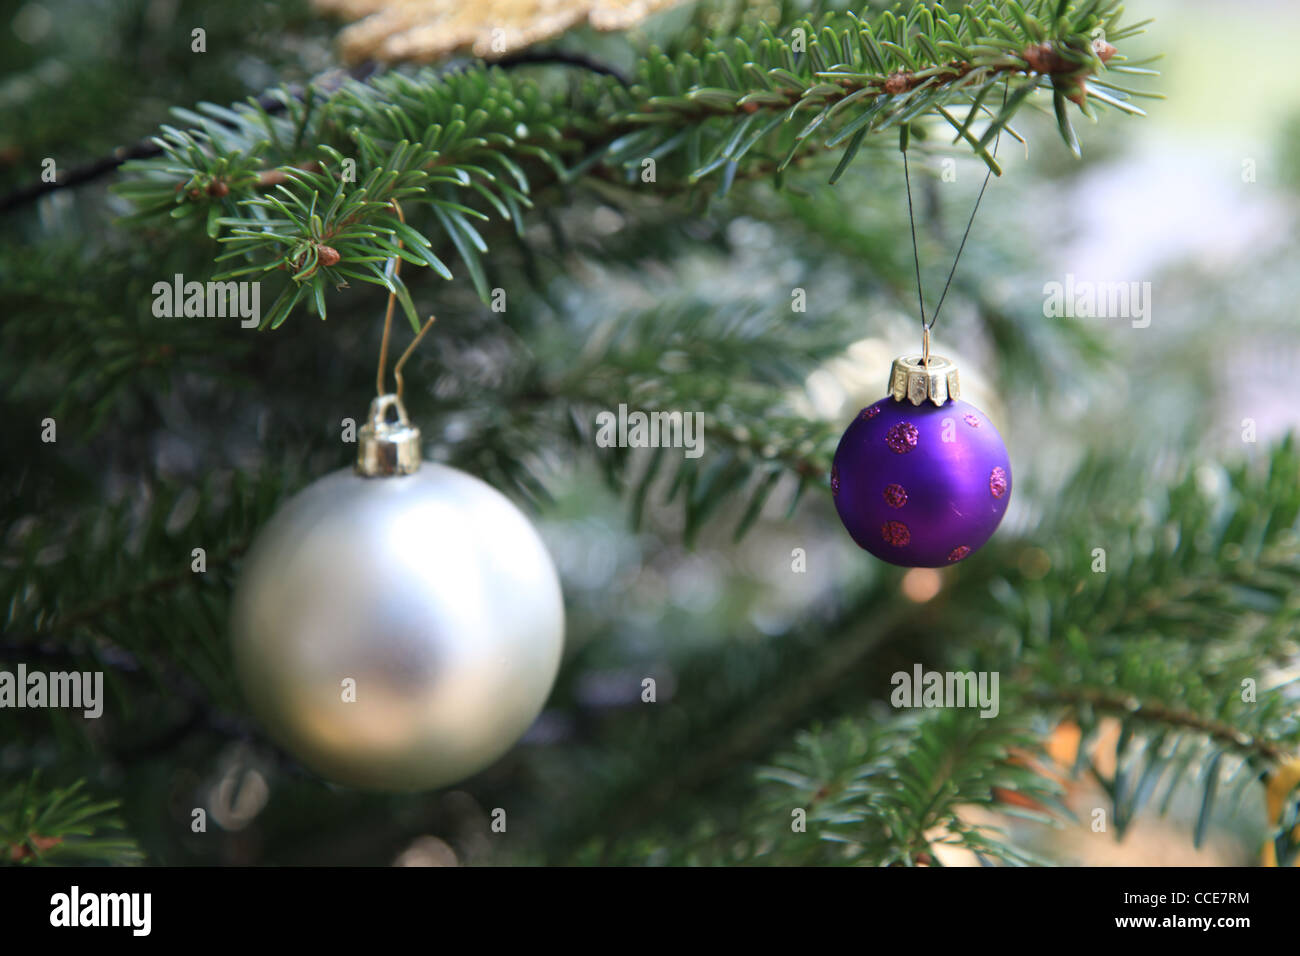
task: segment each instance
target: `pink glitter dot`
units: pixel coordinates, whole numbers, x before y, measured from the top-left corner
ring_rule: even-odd
[[[955,548],[948,554],[947,559],[950,562],[960,561],[971,553],[971,549],[967,546],[963,545]]]
[[[973,414],[968,413],[964,417],[964,421],[971,427],[976,428],[980,427],[980,420]]]
[[[885,487],[883,494],[884,499],[889,506],[893,508],[901,508],[906,504],[908,497],[906,490],[900,485],[896,483],[892,483]]]
[[[906,546],[910,540],[910,531],[904,523],[897,521],[890,521],[882,524],[882,537],[888,543],[897,547]]]
[[[994,497],[999,498],[1003,497],[1007,490],[1007,476],[1005,470],[999,466],[993,468],[989,480],[989,484],[990,490]]]
[[[837,467],[833,465],[830,480],[830,484],[833,495],[837,495],[840,487],[840,480]]]
[[[901,422],[892,426],[888,431],[885,437],[886,443],[891,450],[899,454],[907,453],[916,447],[919,435],[917,428],[909,422]]]
[[[881,411],[881,407],[873,405],[864,409],[861,416],[865,419],[870,419],[876,417]]]

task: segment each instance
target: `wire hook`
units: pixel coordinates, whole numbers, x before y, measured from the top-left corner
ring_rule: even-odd
[[[437,318],[431,314],[427,321],[401,355],[394,368],[394,373],[397,389],[396,393],[399,400],[402,398],[404,389],[402,370],[418,344],[430,329]]]
[[[950,287],[976,215],[992,175],[992,166],[988,169],[973,207],[942,292],[937,304],[928,320],[925,313],[924,295],[921,280],[916,228],[907,151],[908,139],[907,128],[905,124],[900,131],[900,149],[902,153],[908,210],[923,338],[923,360],[925,367],[929,368],[929,333],[936,321]],[[991,156],[996,157],[1001,138],[1002,128],[998,128]],[[1003,110],[1005,111],[1009,86],[1009,78],[1003,91]],[[976,108],[973,103],[972,111]]]
[[[385,384],[387,356],[391,332],[392,319],[397,296],[395,291],[390,290],[386,308],[376,382],[377,396],[383,398],[386,394]],[[415,348],[432,326],[436,317],[431,315],[427,321],[399,358],[394,367],[397,398],[400,404],[404,390],[402,370]],[[398,278],[400,272],[401,256],[393,256],[391,260],[391,272],[394,279]],[[391,200],[391,204],[400,222],[406,223],[400,204],[395,200]],[[402,240],[398,237],[397,244],[398,249],[403,248]]]
[[[387,355],[391,331],[392,318],[396,300],[396,292],[390,289],[385,316],[380,351],[376,384],[378,397],[386,394],[385,386]],[[401,257],[394,255],[391,260],[391,270],[393,278],[397,279],[400,273]],[[403,212],[398,202],[394,199],[391,204],[400,222],[405,224]],[[398,250],[403,247],[402,239],[398,238],[397,243]]]

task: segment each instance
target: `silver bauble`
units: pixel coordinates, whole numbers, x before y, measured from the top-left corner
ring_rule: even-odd
[[[237,585],[232,612],[233,649],[238,673],[249,703],[272,737],[325,778],[360,788],[397,791],[435,788],[470,776],[500,758],[536,719],[553,685],[562,652],[564,624],[563,598],[554,564],[532,524],[505,496],[475,477],[444,465],[419,462],[419,436],[392,395],[372,406],[371,423],[361,430],[357,468],[337,471],[308,486],[275,515],[253,545]],[[384,422],[390,405],[399,411],[399,423]]]

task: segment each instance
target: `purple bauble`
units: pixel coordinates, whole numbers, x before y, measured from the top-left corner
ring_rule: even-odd
[[[830,483],[839,517],[857,544],[882,560],[905,567],[940,567],[958,562],[982,546],[999,526],[1011,496],[1011,472],[1008,454],[1000,436],[986,416],[966,402],[950,399],[939,407],[928,401],[919,406],[887,397],[863,410],[845,431],[834,458]]]

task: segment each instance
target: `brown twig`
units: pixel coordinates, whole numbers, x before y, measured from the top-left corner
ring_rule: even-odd
[[[1277,764],[1294,756],[1281,746],[1240,730],[1224,722],[1203,718],[1196,713],[1157,703],[1144,703],[1131,697],[1110,695],[1098,690],[1085,689],[1031,693],[1027,698],[1039,704],[1061,704],[1073,707],[1088,706],[1100,712],[1167,726],[1180,727],[1200,733],[1229,749],[1250,756],[1261,757],[1271,763]]]

